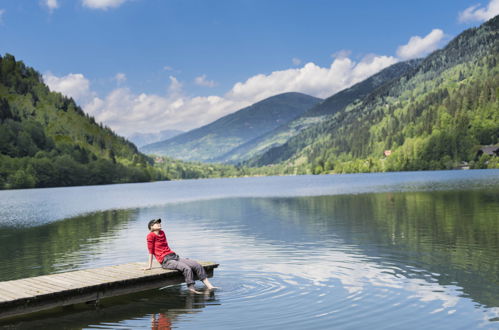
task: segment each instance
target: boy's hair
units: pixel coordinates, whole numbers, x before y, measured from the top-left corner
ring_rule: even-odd
[[[159,217],[158,219],[154,219],[150,221],[149,221],[148,225],[148,229],[151,230],[151,228],[154,224],[159,223],[161,223],[161,219]]]

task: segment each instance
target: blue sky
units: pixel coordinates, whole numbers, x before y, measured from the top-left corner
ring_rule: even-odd
[[[446,43],[465,29],[479,24],[499,12],[499,1],[442,0],[438,1],[355,0],[347,1],[321,0],[195,0],[0,0],[0,54],[10,53],[42,73],[51,89],[73,96],[85,110],[121,134],[128,135],[134,132],[153,132],[165,129],[192,129],[269,96],[288,91],[298,91],[321,97],[326,97],[363,79],[389,65],[401,60],[423,56]]]

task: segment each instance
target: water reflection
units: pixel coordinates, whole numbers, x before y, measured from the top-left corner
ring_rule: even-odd
[[[2,281],[48,274],[56,272],[82,268],[82,261],[91,259],[99,244],[115,239],[117,231],[127,226],[128,222],[136,220],[137,210],[112,210],[63,220],[40,226],[22,228],[0,227],[1,248],[0,253],[0,277]]]
[[[42,313],[35,314],[29,317],[7,322],[0,322],[0,328],[33,329],[63,329],[102,328],[112,329],[135,328],[171,329],[175,323],[181,320],[184,315],[195,315],[208,306],[219,304],[214,292],[205,291],[203,295],[196,295],[190,294],[177,285],[163,290],[153,290],[120,297],[103,300],[97,306],[82,304]]]

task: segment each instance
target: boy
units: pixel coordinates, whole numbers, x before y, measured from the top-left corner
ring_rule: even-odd
[[[143,270],[150,270],[152,267],[153,254],[164,269],[169,269],[178,270],[183,273],[186,283],[190,292],[200,294],[201,292],[195,290],[193,275],[193,271],[209,290],[212,290],[216,288],[209,282],[204,269],[199,263],[193,260],[181,258],[173,251],[169,248],[165,233],[161,229],[161,219],[153,219],[148,224],[148,228],[150,232],[147,236],[147,244],[149,252],[148,268],[143,268]]]

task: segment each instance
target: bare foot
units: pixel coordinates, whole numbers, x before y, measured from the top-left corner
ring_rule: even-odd
[[[204,294],[201,292],[196,290],[194,285],[190,285],[189,284],[188,289],[191,293],[198,294]]]
[[[221,289],[219,288],[221,287],[216,287],[212,285],[208,286],[207,285],[207,289],[212,291],[213,290]]]
[[[219,289],[219,287],[216,287],[211,284],[207,278],[202,281],[205,285],[207,289],[212,290]]]

